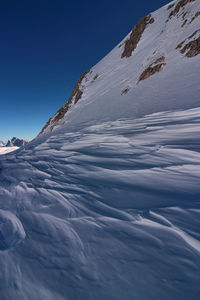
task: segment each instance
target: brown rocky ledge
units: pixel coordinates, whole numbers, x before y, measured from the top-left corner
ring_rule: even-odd
[[[174,4],[170,4],[167,8],[168,10],[172,8],[172,6],[173,8],[175,4],[173,3]]]
[[[196,13],[193,17],[190,22],[190,24],[198,17],[200,16],[200,11],[196,12]]]
[[[53,129],[58,122],[58,121],[62,119],[67,112],[74,98],[74,104],[76,104],[81,98],[83,93],[81,89],[81,84],[86,75],[89,71],[85,71],[77,82],[68,100],[57,112],[54,117],[49,119],[45,126],[44,126],[39,134],[42,134],[45,130],[47,127],[51,125],[50,129],[53,130]]]
[[[127,94],[130,89],[128,86],[127,88],[123,89],[121,93],[121,95],[123,95]]]
[[[177,45],[176,49],[181,49],[180,52],[180,53],[184,54],[186,52],[185,56],[189,57],[193,57],[199,54],[200,54],[200,36],[194,40],[189,42],[183,47],[183,46],[187,39],[188,40],[189,40],[195,36],[200,30],[196,30],[194,33]]]
[[[158,72],[161,71],[161,70],[166,63],[164,63],[165,57],[163,56],[159,58],[154,62],[147,68],[146,68],[140,76],[138,80],[138,84],[141,81],[146,79]]]
[[[180,51],[183,55],[186,52],[185,56],[189,57],[193,57],[199,54],[200,54],[200,35],[198,38],[186,44]]]
[[[154,18],[150,14],[144,17],[139,20],[138,24],[135,25],[130,35],[130,38],[125,41],[124,51],[123,52],[121,56],[121,58],[125,57],[127,58],[131,56],[133,52],[136,48],[141,38],[144,31],[148,24],[152,24],[154,22]]]
[[[182,27],[184,27],[186,25],[187,21],[187,19],[186,19],[181,26]]]
[[[180,0],[176,5],[174,9],[170,12],[168,19],[168,20],[173,16],[177,15],[182,7],[183,7],[187,4],[191,2],[193,2],[196,0]]]
[[[94,82],[99,76],[98,72],[93,78],[92,82]]]

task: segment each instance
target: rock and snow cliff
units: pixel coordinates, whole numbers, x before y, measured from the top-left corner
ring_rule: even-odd
[[[198,0],[183,0],[174,2],[141,19],[126,38],[100,62],[90,70],[84,73],[77,83],[67,103],[62,106],[52,119],[50,119],[41,131],[45,133],[51,131],[68,124],[81,124],[89,121],[98,122],[120,118],[132,118],[139,117],[145,114],[152,113],[164,110],[174,109],[191,108],[200,105],[200,90],[199,77],[200,61],[199,57],[200,51],[200,4]]]
[[[8,140],[5,146],[8,147],[20,147],[25,145],[29,142],[27,140],[15,137],[14,137],[10,140]]]
[[[200,290],[199,282],[200,278],[200,169],[200,53],[199,43],[200,31],[200,0],[183,0],[173,2],[142,19],[129,35],[109,54],[78,81],[69,100],[47,124],[38,137],[16,153],[0,157],[0,300],[95,300],[151,300],[155,299],[199,300]]]

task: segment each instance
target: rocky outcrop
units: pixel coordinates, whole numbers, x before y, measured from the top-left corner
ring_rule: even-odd
[[[196,13],[192,18],[190,22],[190,24],[198,17],[200,16],[200,11],[196,12]]]
[[[184,44],[185,40],[183,41],[177,45],[176,49],[182,48],[183,44]]]
[[[52,118],[50,118],[42,129],[39,134],[42,134],[47,128],[51,123]]]
[[[146,68],[140,76],[138,80],[138,84],[141,81],[146,79],[158,72],[161,71],[161,70],[166,63],[164,63],[165,57],[163,56],[159,58]]]
[[[123,89],[121,93],[121,95],[123,95],[127,94],[130,89],[128,86],[127,88]]]
[[[62,119],[69,109],[69,108],[73,101],[74,101],[74,105],[75,104],[81,99],[83,92],[81,89],[81,84],[83,80],[89,71],[85,71],[77,82],[68,100],[57,112],[54,117],[49,119],[45,126],[44,126],[40,132],[41,135],[50,124],[50,126],[51,131],[55,127],[58,122],[58,121]]]
[[[134,27],[130,35],[130,38],[125,41],[125,44],[123,53],[121,54],[121,58],[127,57],[125,58],[127,58],[131,56],[133,52],[136,48],[142,36],[142,35],[148,24],[150,24],[154,23],[154,19],[150,14],[140,19],[140,21]]]
[[[25,145],[29,142],[27,140],[14,137],[10,140],[8,140],[7,144],[4,146],[9,147],[20,147]]]
[[[193,57],[199,54],[200,54],[200,35],[195,39],[191,41],[188,40],[192,39],[200,30],[196,30],[194,33],[177,45],[176,49],[181,49],[180,52],[180,53],[185,54],[186,57]],[[185,42],[188,41],[187,43]],[[184,48],[183,46],[184,44]]]
[[[167,8],[169,10],[173,7],[174,7],[175,4],[174,3],[170,4]]]
[[[182,27],[184,27],[186,25],[187,21],[187,19],[186,19],[181,26]]]
[[[99,76],[99,74],[96,74],[93,78],[92,82],[94,82]]]
[[[186,44],[180,51],[183,55],[185,52],[185,56],[189,57],[193,57],[199,54],[200,54],[200,35],[198,38]]]
[[[182,0],[178,2],[174,8],[170,13],[168,19],[168,20],[173,16],[175,16],[179,13],[180,9],[186,5],[191,2],[193,2],[196,0]],[[170,7],[170,8],[174,6],[174,5]]]

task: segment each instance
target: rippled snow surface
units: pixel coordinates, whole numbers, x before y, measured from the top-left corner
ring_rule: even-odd
[[[200,290],[200,151],[200,108],[187,110],[156,113],[135,120],[127,119],[95,125],[87,124],[81,128],[64,128],[37,139],[23,149],[11,154],[0,156],[0,235],[5,237],[7,232],[11,235],[5,241],[9,247],[0,248],[0,300],[45,300],[95,300],[152,300],[156,299],[163,300],[199,300]]]

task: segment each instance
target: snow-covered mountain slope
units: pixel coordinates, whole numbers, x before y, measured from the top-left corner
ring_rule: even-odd
[[[0,231],[1,235],[0,252],[0,300],[41,300],[45,299],[52,300],[86,300],[101,299],[150,300],[156,299],[199,300],[200,290],[199,280],[200,276],[200,184],[200,108],[195,109],[157,113],[133,120],[128,119],[107,122],[82,128],[75,127],[69,131],[63,130],[54,131],[48,138],[44,136],[36,140],[15,155],[11,154],[1,158],[0,187]]]
[[[0,140],[0,147],[1,147],[5,146],[5,142]]]
[[[0,145],[0,155],[5,154],[16,150],[20,147],[15,147],[17,146],[13,147],[7,147],[3,146],[2,148]]]
[[[191,36],[198,29],[199,23],[200,0],[184,0],[171,3],[141,20],[130,35],[103,60],[79,80],[73,92],[68,104],[64,105],[37,138],[16,152],[0,156],[0,300],[120,300],[170,300],[199,300],[200,290],[200,133],[200,88],[199,84],[200,62],[198,32]]]
[[[150,113],[171,109],[179,109],[196,107],[200,105],[200,86],[199,82],[200,72],[200,0],[182,0],[180,1],[172,2],[146,17],[142,18],[129,35],[112,51],[101,61],[89,71],[84,73],[76,85],[69,100],[43,128],[42,132],[48,132],[64,125],[79,124],[93,121],[94,123],[109,120],[114,120],[118,118],[137,117]]]

